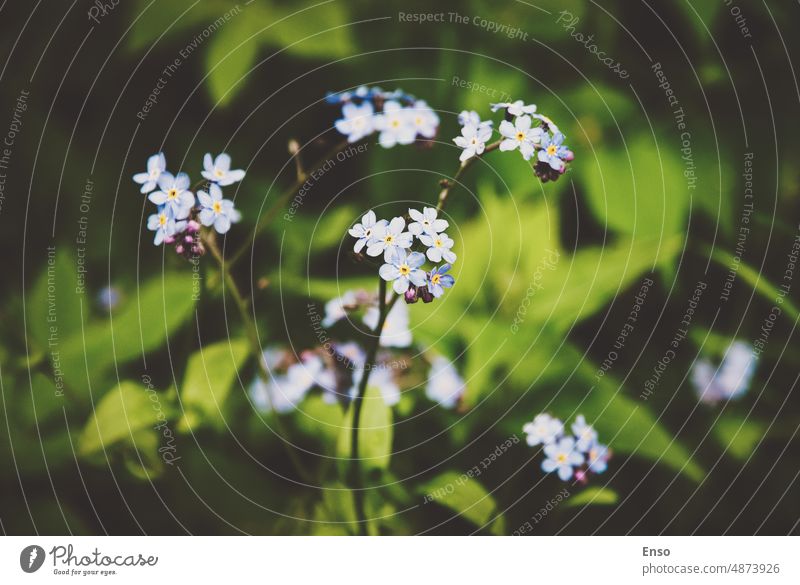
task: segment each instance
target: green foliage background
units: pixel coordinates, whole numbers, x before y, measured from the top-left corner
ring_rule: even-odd
[[[776,297],[798,229],[797,114],[800,96],[788,56],[799,54],[789,26],[799,10],[785,2],[746,7],[752,40],[744,39],[723,3],[538,0],[536,6],[512,1],[385,2],[338,0],[325,2],[148,0],[120,5],[94,25],[82,10],[5,7],[4,69],[1,112],[11,112],[21,89],[31,95],[13,151],[0,218],[5,256],[0,336],[2,529],[8,533],[187,533],[349,534],[356,516],[338,458],[347,451],[348,414],[314,394],[282,422],[290,435],[281,437],[272,416],[255,413],[246,394],[256,369],[241,323],[209,257],[202,262],[199,301],[195,301],[192,266],[152,246],[144,225],[149,208],[130,179],[151,153],[164,149],[170,169],[198,176],[203,153],[225,150],[248,169],[247,179],[232,192],[245,218],[225,240],[227,253],[243,245],[296,173],[285,145],[297,138],[308,165],[338,139],[330,128],[337,113],[321,102],[326,92],[367,84],[401,88],[427,100],[443,119],[434,148],[381,149],[375,144],[323,175],[290,223],[280,211],[234,272],[251,298],[263,345],[290,344],[299,351],[318,343],[306,311],[353,287],[375,287],[370,269],[350,262],[343,233],[367,207],[401,215],[411,202],[435,201],[439,181],[457,170],[456,113],[467,107],[488,116],[489,96],[457,87],[454,76],[537,104],[564,130],[577,159],[559,182],[541,185],[517,156],[491,156],[475,166],[447,204],[459,259],[456,286],[439,303],[411,308],[416,343],[454,359],[468,383],[463,405],[457,413],[433,406],[418,386],[393,411],[368,400],[370,482],[367,504],[371,534],[513,533],[565,486],[540,472],[538,456],[521,440],[468,483],[459,479],[544,409],[567,420],[583,412],[615,453],[608,471],[587,488],[570,486],[571,496],[535,526],[535,533],[784,533],[797,530],[798,406],[797,281],[792,285],[746,398],[717,408],[699,407],[687,373],[700,354],[720,358],[731,339],[756,340]],[[709,283],[689,335],[649,401],[639,395],[670,341],[698,280]],[[737,241],[743,198],[743,158],[754,152],[755,212],[730,301],[718,300]],[[679,130],[651,65],[660,62],[687,116],[697,185],[688,190]],[[398,14],[434,11],[516,25],[529,34],[523,42],[468,24],[398,22]],[[638,323],[607,376],[597,376],[645,278],[654,279]],[[625,81],[613,74],[556,22],[562,9],[580,18],[576,26],[631,73]],[[87,178],[94,184],[88,215],[86,293],[76,294],[78,258],[76,237]],[[188,50],[145,119],[136,118],[162,71]],[[99,307],[94,295],[109,283],[121,290],[121,306],[110,314]],[[288,440],[314,476],[310,483],[297,476],[283,447]],[[559,260],[532,296],[529,286],[544,257],[557,252]],[[453,493],[427,504],[424,495],[457,484]],[[525,299],[530,303],[517,333],[511,330]],[[201,33],[227,12],[229,19],[205,38]],[[426,371],[412,365],[409,375],[421,385]],[[64,396],[56,395],[56,374],[63,374]],[[174,446],[172,464],[161,457],[166,445]]]

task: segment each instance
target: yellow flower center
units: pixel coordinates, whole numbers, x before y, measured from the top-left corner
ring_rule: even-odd
[[[397,119],[395,119],[391,121],[391,126],[394,128],[398,128],[400,124],[400,121]]]
[[[440,282],[441,276],[438,274],[436,274],[432,276],[431,279],[432,284],[437,284]]]
[[[399,271],[401,275],[406,276],[410,273],[410,267],[406,264],[404,264],[399,267]]]
[[[548,155],[553,156],[556,154],[557,148],[556,146],[552,144],[548,146],[546,150]]]
[[[166,225],[167,223],[167,218],[166,214],[163,213],[159,215],[159,225],[162,226]]]
[[[222,209],[221,202],[219,201],[214,201],[212,205],[212,208],[214,212],[218,214],[221,213]]]
[[[220,177],[220,178],[224,176],[225,172],[220,169],[216,168],[218,169],[215,169],[215,176]]]
[[[525,137],[525,133],[521,132],[517,132],[516,137],[517,140],[521,142],[522,141],[523,141]]]
[[[177,198],[178,194],[178,190],[174,188],[172,188],[168,190],[167,195],[169,200],[173,200]]]
[[[556,459],[559,463],[563,463],[566,462],[567,458],[567,457],[564,453],[557,455]]]
[[[442,240],[437,238],[434,242],[435,247],[437,247],[437,248],[442,246]]]
[[[420,117],[416,117],[415,120],[415,124],[418,126],[422,125],[423,121],[424,120]]]
[[[386,244],[392,243],[393,241],[393,237],[391,234],[387,234],[384,239]]]

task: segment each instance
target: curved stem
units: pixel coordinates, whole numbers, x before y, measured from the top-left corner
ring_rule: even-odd
[[[478,156],[473,156],[462,163],[452,179],[445,179],[442,184],[442,189],[439,194],[436,210],[441,211],[445,204],[448,196],[452,188],[458,181],[468,168],[477,160]],[[498,148],[502,140],[499,140],[486,146],[481,156]]]
[[[270,375],[261,356],[261,348],[255,323],[251,317],[248,303],[241,293],[230,271],[230,262],[226,263],[217,244],[215,233],[207,232],[201,237],[204,243],[210,251],[222,271],[225,284],[233,297],[246,330],[247,338],[257,362],[259,376],[266,386],[270,381]],[[293,465],[302,479],[307,482],[311,481],[311,476],[292,447],[283,440],[281,441]],[[272,408],[271,409],[275,414],[274,420],[278,431],[282,437],[289,436],[279,414]],[[272,398],[267,390],[266,394],[268,403],[272,406]]]

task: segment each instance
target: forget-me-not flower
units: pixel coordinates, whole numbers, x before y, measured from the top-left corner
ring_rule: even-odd
[[[240,218],[238,211],[234,209],[234,205],[232,201],[223,198],[221,188],[216,184],[210,184],[209,193],[202,191],[198,191],[197,196],[201,206],[198,218],[203,225],[208,227],[213,225],[215,230],[221,234],[225,234],[230,228],[232,223],[236,221]]]
[[[523,427],[523,431],[527,435],[526,439],[528,446],[545,445],[553,443],[563,431],[563,423],[558,419],[546,413],[541,413],[536,416],[532,422],[526,423]]]
[[[526,114],[534,114],[538,107],[534,104],[525,105],[522,100],[517,100],[513,102],[504,102],[491,104],[491,108],[492,112],[496,112],[501,109],[505,109],[510,114],[514,116],[522,116]]]
[[[374,257],[384,254],[384,261],[390,261],[390,256],[393,251],[399,251],[411,247],[413,238],[411,232],[403,231],[405,228],[405,220],[401,217],[395,217],[387,224],[378,223],[373,226],[372,230],[372,239],[367,244],[367,255]]]
[[[569,150],[563,144],[564,136],[560,133],[555,133],[552,137],[546,133],[541,137],[541,148],[538,153],[538,161],[549,164],[552,169],[558,171],[562,170],[569,155]]]
[[[382,113],[375,116],[375,127],[380,131],[379,138],[380,145],[385,148],[390,148],[398,144],[405,145],[413,143],[416,137],[416,128],[413,121],[409,115],[408,109],[404,108],[400,103],[394,100],[389,100],[384,103]]]
[[[185,219],[188,215],[195,202],[194,194],[188,190],[190,185],[190,177],[185,173],[179,173],[176,177],[168,172],[163,172],[158,179],[158,184],[159,190],[153,192],[147,197],[151,202],[159,206],[166,206],[172,213],[174,219],[178,220]]]
[[[455,262],[457,257],[451,250],[455,242],[445,233],[431,235],[426,234],[422,234],[418,237],[422,243],[428,247],[426,254],[429,260],[433,262],[439,262],[443,259],[447,262],[451,264]]]
[[[455,281],[452,275],[446,274],[450,269],[451,265],[447,263],[435,268],[429,273],[427,287],[431,294],[436,298],[442,297],[445,288],[450,288],[454,285]]]
[[[462,163],[467,160],[484,152],[486,143],[491,137],[493,132],[491,126],[484,124],[477,124],[469,123],[464,125],[461,131],[461,136],[452,139],[458,147],[463,149],[459,159]]]
[[[575,440],[571,437],[564,437],[556,442],[548,444],[544,447],[545,458],[541,465],[542,470],[548,473],[557,471],[559,478],[563,481],[569,480],[573,474],[573,468],[584,463],[584,455],[575,450]]]
[[[607,446],[596,443],[595,442],[590,448],[586,454],[587,462],[587,470],[597,474],[603,473],[607,468],[607,463],[610,456]]]
[[[160,206],[157,213],[149,216],[147,226],[148,230],[155,231],[154,241],[154,245],[158,246],[167,238],[171,237],[180,232],[186,227],[186,220],[176,220],[175,214],[170,207],[164,206]]]
[[[705,359],[698,360],[694,365],[692,371],[692,380],[699,398],[703,403],[714,404],[721,401],[739,398],[748,390],[755,370],[756,362],[752,346],[742,341],[734,341],[729,347],[718,369],[715,368],[709,360]]]
[[[204,163],[204,171],[202,171],[202,176],[209,181],[219,184],[221,186],[228,186],[243,179],[246,173],[243,169],[231,170],[231,157],[225,153],[219,154],[216,158],[212,158],[212,154],[208,153],[204,156],[203,165]]]
[[[392,251],[388,262],[382,265],[379,270],[379,274],[384,281],[392,282],[393,290],[398,294],[404,294],[411,284],[418,286],[424,286],[427,280],[425,271],[420,268],[425,261],[425,257],[420,252],[413,252],[409,255],[403,249],[398,249]]]
[[[504,137],[499,147],[501,151],[507,151],[514,150],[518,148],[525,160],[530,160],[534,153],[536,148],[542,140],[543,131],[540,127],[531,128],[532,121],[530,116],[526,115],[515,118],[514,124],[506,120],[502,121],[499,128],[500,133]]]
[[[575,422],[571,425],[571,429],[576,439],[576,447],[579,451],[584,452],[588,451],[592,445],[596,442],[598,435],[597,431],[592,427],[594,426],[587,424],[584,415],[578,415],[575,420]]]
[[[424,100],[417,100],[411,107],[407,108],[407,112],[412,124],[416,131],[417,135],[430,139],[436,135],[439,124],[439,117],[427,104]]]
[[[354,252],[359,253],[372,239],[374,235],[374,228],[378,225],[385,227],[389,223],[385,220],[377,220],[375,212],[371,210],[363,216],[360,224],[356,224],[349,230],[349,234],[357,240],[354,246]]]
[[[438,356],[432,359],[426,386],[426,396],[431,400],[437,402],[442,406],[446,408],[451,408],[455,407],[466,389],[464,381],[458,373],[452,362],[442,356]]]
[[[418,237],[422,234],[434,235],[446,230],[449,224],[446,220],[437,218],[438,212],[436,208],[428,207],[424,207],[422,212],[415,209],[409,208],[409,215],[413,221],[408,226],[408,231],[412,234]]]
[[[145,194],[154,190],[157,186],[159,177],[166,169],[166,163],[164,153],[159,153],[149,157],[147,163],[147,171],[135,174],[132,179],[137,183],[142,185],[140,191]]]
[[[375,129],[374,109],[372,103],[368,101],[365,101],[359,105],[351,102],[344,105],[342,109],[342,113],[343,117],[335,122],[335,128],[342,134],[348,137],[348,142],[353,143],[372,133]]]

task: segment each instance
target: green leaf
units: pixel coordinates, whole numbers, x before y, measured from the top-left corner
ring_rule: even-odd
[[[763,298],[771,303],[778,303],[781,307],[783,312],[794,321],[800,317],[800,313],[788,297],[780,293],[778,288],[768,280],[764,275],[741,260],[736,262],[734,256],[722,248],[717,247],[713,249],[708,246],[703,247],[713,260],[726,269],[737,263],[739,267],[737,271],[738,276]]]
[[[334,445],[339,437],[345,416],[341,407],[337,404],[331,404],[325,401],[321,395],[316,394],[307,397],[302,404],[302,408],[297,410],[294,416],[296,425],[301,433],[320,442],[324,445]]]
[[[254,34],[253,20],[242,17],[234,20],[218,31],[213,37],[207,54],[206,65],[208,73],[207,85],[212,99],[218,106],[223,106],[230,102],[238,91],[242,88],[245,82],[244,76],[250,71],[256,59],[258,48],[258,42]]]
[[[678,4],[684,13],[686,18],[695,30],[696,38],[705,43],[709,43],[713,38],[713,23],[723,6],[723,2],[691,2],[688,0],[679,0]]]
[[[450,509],[466,520],[480,528],[486,528],[490,522],[496,523],[500,522],[500,528],[496,530],[501,531],[503,521],[501,515],[496,520],[492,520],[497,513],[497,507],[493,497],[485,489],[478,480],[453,471],[448,471],[421,485],[417,490],[425,499],[426,504],[433,502]]]
[[[73,388],[84,389],[82,397],[88,398],[88,375],[92,379],[113,367],[121,365],[159,348],[191,316],[194,303],[194,292],[191,273],[166,273],[161,277],[151,279],[139,289],[138,298],[132,298],[130,303],[118,315],[106,320],[96,321],[85,327],[83,331],[69,337],[60,344],[59,359],[66,379]]]
[[[21,397],[17,410],[24,426],[29,427],[39,426],[53,418],[60,418],[63,428],[63,416],[59,416],[67,405],[66,399],[63,393],[59,394],[52,378],[40,373],[32,373],[30,388],[26,384],[21,389],[26,396]]]
[[[60,249],[53,254],[48,255],[45,267],[26,300],[27,329],[30,335],[42,349],[58,349],[59,343],[70,335],[79,334],[81,326],[81,313],[86,318],[90,309],[89,303],[81,303],[85,296],[80,290],[75,260],[69,252]],[[55,341],[55,345],[48,344]]]
[[[188,42],[195,40],[196,35],[201,34],[206,27],[213,26],[218,30],[215,21],[233,9],[231,3],[226,0],[174,0],[154,2],[150,0],[139,0],[135,8],[135,19],[129,39],[129,45],[132,50],[138,51],[151,45],[164,35],[168,40],[179,35]]]
[[[766,432],[766,424],[751,417],[743,417],[736,415],[725,415],[718,420],[713,429],[714,434],[722,447],[733,457],[740,460],[746,460],[751,454]]]
[[[362,469],[387,469],[390,463],[393,435],[393,420],[392,411],[385,403],[378,387],[368,386],[365,395],[360,417],[359,444],[359,454]],[[353,421],[352,405],[348,410],[339,433],[338,448],[338,454],[344,465],[349,464]]]
[[[249,343],[245,340],[227,340],[203,347],[190,356],[180,393],[182,406],[186,411],[199,413],[202,421],[209,422],[220,429],[224,424],[223,407],[239,370],[249,354]]]
[[[83,430],[78,439],[78,451],[81,456],[89,457],[100,454],[117,444],[124,442],[131,444],[136,433],[149,427],[154,427],[159,422],[170,416],[171,408],[163,397],[153,400],[152,396],[159,396],[155,391],[149,390],[142,384],[131,381],[124,381],[103,396]]]
[[[589,505],[615,505],[618,501],[618,495],[613,489],[602,487],[587,487],[577,494],[569,498],[565,503],[565,507],[577,507]]]
[[[665,148],[656,143],[651,135],[642,134],[629,142],[626,148],[599,148],[594,154],[594,160],[586,160],[576,168],[586,186],[589,206],[602,226],[623,234],[630,234],[638,240],[643,238],[651,240],[684,232],[686,216],[690,196],[679,151],[674,148]]]

